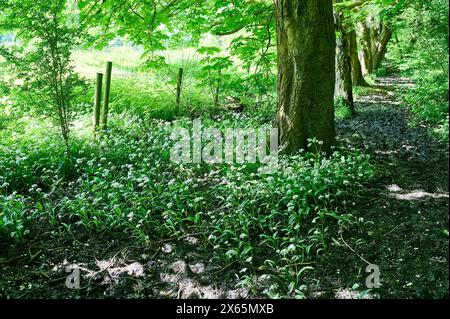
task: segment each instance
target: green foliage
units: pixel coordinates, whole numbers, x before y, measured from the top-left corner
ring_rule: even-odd
[[[173,120],[176,115],[176,111],[175,94],[172,89],[174,86],[172,82],[162,83],[157,83],[153,77],[148,77],[143,75],[138,78],[134,77],[128,77],[116,78],[113,83],[110,99],[110,112],[135,116],[143,120],[161,119],[168,121]],[[181,116],[187,116],[193,118],[207,114],[215,114],[221,111],[215,106],[209,94],[205,94],[204,87],[197,86],[187,87],[187,83],[182,98]],[[92,112],[90,105],[84,109],[84,113],[88,114]],[[87,95],[92,97],[93,91],[93,87]]]
[[[9,72],[14,72],[18,78],[22,80],[21,90],[27,93],[28,101],[32,104],[36,99],[43,109],[47,108],[60,127],[62,136],[66,144],[68,143],[72,113],[72,105],[76,95],[81,93],[83,83],[71,65],[71,52],[76,40],[76,29],[67,24],[66,1],[62,0],[47,2],[19,1],[11,0],[4,4],[4,13],[7,18],[1,26],[0,29],[8,28],[17,31],[18,40],[22,41],[21,45],[12,47],[0,46],[0,53],[6,60],[6,67],[13,68]]]
[[[344,99],[340,98],[342,99],[335,99],[335,103],[334,101],[335,107],[335,115],[337,119],[344,119],[349,118],[353,115],[352,114],[350,107],[347,104]]]
[[[155,71],[168,64],[162,53],[168,49],[175,49],[183,47],[198,47],[207,35],[226,36],[231,35],[235,36],[227,49],[239,62],[238,69],[242,68],[247,73],[239,82],[230,83],[229,87],[237,88],[244,83],[245,92],[251,91],[257,94],[263,95],[275,89],[275,76],[273,71],[275,67],[276,58],[275,53],[275,21],[273,3],[267,0],[231,3],[219,0],[203,0],[193,6],[190,0],[175,1],[168,3],[164,1],[155,0],[147,4],[134,0],[125,2],[118,0],[113,0],[106,2],[80,1],[81,17],[97,28],[91,30],[91,44],[98,48],[103,48],[111,41],[120,36],[143,48],[142,58],[145,66]],[[225,61],[226,57],[211,57],[209,62],[207,56],[215,54],[210,50],[202,50],[205,55],[203,74],[199,73],[198,78],[217,88],[218,78],[222,79],[220,87],[226,87],[230,75],[223,72],[219,77],[217,72],[212,72],[211,68],[216,69],[225,62],[225,69],[229,66],[229,61]]]
[[[102,48],[118,36],[125,36],[136,45],[144,46],[143,58],[152,64],[162,62],[157,51],[166,49],[169,45],[173,47],[182,46],[196,45],[203,31],[210,23],[204,13],[210,9],[210,1],[202,1],[202,5],[192,5],[191,1],[183,0],[170,2],[158,0],[147,2],[135,0],[124,2],[119,0],[99,1],[79,0],[82,18],[98,28],[91,31],[90,43],[97,48]]]
[[[176,105],[175,100],[175,92],[178,68],[183,67],[184,71],[181,101],[181,116],[187,116],[193,118],[208,115],[212,116],[227,112],[224,108],[224,96],[239,96],[246,106],[246,111],[257,117],[264,115],[266,122],[273,120],[275,100],[275,93],[273,88],[267,89],[271,92],[263,97],[256,96],[257,92],[248,85],[245,74],[237,68],[231,59],[217,54],[219,47],[202,47],[197,50],[189,48],[166,51],[165,55],[170,64],[161,65],[156,69],[150,69],[139,57],[141,49],[127,45],[121,47],[108,48],[101,51],[87,50],[77,50],[75,53],[77,72],[92,79],[88,93],[78,99],[75,109],[77,113],[87,114],[92,112],[92,99],[95,85],[93,81],[95,72],[102,72],[105,60],[113,60],[113,77],[110,100],[110,111],[114,113],[134,115],[144,119],[155,119],[172,120],[175,116]]]
[[[214,253],[213,259],[220,264],[227,265],[232,263],[242,266],[241,276],[255,272],[270,275],[274,283],[280,284],[278,292],[288,296],[301,284],[304,263],[327,250],[331,234],[354,223],[353,217],[334,210],[336,200],[357,187],[358,182],[370,178],[372,172],[366,157],[353,150],[336,150],[331,158],[308,154],[280,158],[280,167],[274,175],[263,175],[257,172],[258,165],[225,165],[189,164],[179,165],[170,161],[171,126],[159,120],[144,125],[139,119],[121,116],[112,119],[110,137],[97,142],[73,138],[70,160],[51,135],[43,139],[24,140],[20,143],[5,144],[1,147],[0,192],[2,199],[17,193],[12,199],[3,201],[4,232],[18,238],[26,234],[23,216],[36,218],[35,211],[52,226],[71,225],[82,227],[91,232],[125,230],[143,242],[164,238],[178,239],[188,233],[198,233]],[[258,119],[244,117],[223,119],[219,122],[208,118],[203,119],[204,125],[213,125],[223,130],[229,127],[251,127],[259,125]],[[21,196],[28,199],[29,205],[22,205]],[[292,287],[285,289],[292,282]]]
[[[417,121],[431,125],[434,133],[442,140],[448,141],[448,105],[449,101],[448,40],[448,1],[440,0],[426,1],[416,0],[402,13],[396,25],[396,41],[390,50],[389,57],[394,60],[404,74],[413,80],[414,85],[401,94],[406,103]],[[420,11],[420,16],[416,13]]]
[[[26,209],[25,199],[22,197],[15,194],[14,193],[8,196],[5,196],[0,193],[0,240],[5,241],[12,241],[17,242],[23,239],[23,237],[29,233],[26,227],[28,226],[29,216],[26,215],[27,210]],[[0,184],[0,190],[2,187]]]
[[[37,144],[33,143],[26,139],[19,141],[15,141],[9,145],[3,143],[0,148],[0,155],[2,159],[0,164],[1,172],[0,182],[3,186],[2,189],[7,193],[14,191],[23,194],[27,194],[32,185],[37,185],[36,188],[47,190],[51,189],[61,181],[67,179],[71,173],[70,164],[70,158],[67,157],[66,150],[53,135],[51,139],[40,136],[41,142]],[[52,148],[52,152],[47,151]]]
[[[216,265],[237,268],[241,286],[259,289],[256,278],[264,274],[268,279],[263,292],[269,297],[306,297],[308,288],[303,281],[305,274],[312,270],[313,260],[327,253],[336,235],[359,223],[355,217],[337,209],[340,199],[359,190],[362,182],[373,178],[373,169],[367,156],[352,148],[337,147],[329,157],[320,154],[321,141],[310,140],[308,146],[316,151],[280,157],[278,170],[269,176],[258,172],[259,164],[229,165],[177,164],[170,161],[172,124],[189,127],[188,118],[201,118],[204,125],[218,127],[222,132],[228,128],[271,128],[276,106],[276,48],[274,5],[272,0],[239,1],[201,0],[192,5],[192,1],[134,0],[80,1],[80,26],[66,25],[66,1],[0,0],[0,29],[12,32],[20,40],[18,47],[3,43],[0,47],[2,77],[0,83],[0,240],[17,244],[34,234],[36,225],[57,235],[71,235],[76,239],[79,232],[93,234],[125,232],[144,245],[161,240],[180,240],[187,234],[195,234]],[[360,7],[347,9],[356,2],[345,1],[335,7],[349,10],[349,23],[361,22],[374,11],[391,27],[395,27],[397,39],[387,55],[415,83],[402,96],[417,120],[433,125],[435,133],[448,140],[448,2],[441,0],[415,1],[373,0],[363,2]],[[103,70],[106,59],[114,62],[110,104],[111,118],[108,132],[92,139],[91,120],[94,73]],[[235,114],[222,107],[224,95],[238,96],[246,106],[243,113]],[[176,75],[180,67],[184,68],[181,112],[176,114],[175,95]],[[66,145],[62,144],[42,114],[58,121]],[[348,118],[351,109],[336,100],[336,118]],[[375,76],[388,74],[389,68],[382,67],[368,77],[370,84],[375,83]],[[80,75],[92,78],[87,94]],[[448,230],[443,230],[442,235],[448,237]],[[359,88],[356,93],[370,90]],[[71,130],[71,144],[67,143]]]
[[[227,74],[226,72],[233,64],[230,57],[214,56],[214,54],[220,52],[220,49],[216,48],[208,47],[203,47],[197,50],[197,52],[203,55],[206,55],[200,62],[203,66],[200,71],[196,76],[199,80],[199,85],[209,87],[211,94],[214,98],[214,103],[217,105],[219,101],[219,96],[224,86],[229,88],[229,84],[232,77],[229,73]]]

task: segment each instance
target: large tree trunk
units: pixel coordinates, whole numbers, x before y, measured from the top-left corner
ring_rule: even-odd
[[[319,150],[328,152],[335,139],[334,107],[333,101],[335,78],[335,34],[333,18],[332,0],[275,0],[277,28],[278,78],[278,107],[276,121],[283,153],[294,153],[301,149],[308,149],[308,139],[315,138],[322,142]]]
[[[349,49],[349,37],[344,25],[344,18],[342,12],[334,12],[335,27],[338,34],[336,41],[336,71],[335,92],[334,94],[335,100],[344,103],[350,110],[353,115],[354,113],[353,88],[352,81],[352,70]]]
[[[359,59],[358,52],[357,39],[356,32],[353,28],[353,30],[348,31],[349,49],[350,58],[351,62],[352,76],[352,82],[354,86],[369,86],[363,75],[361,64]]]
[[[388,43],[392,36],[392,32],[390,28],[381,22],[378,14],[370,14],[363,25],[359,23],[362,34],[362,39],[363,51],[362,58],[365,73],[371,73],[378,69],[385,55]]]

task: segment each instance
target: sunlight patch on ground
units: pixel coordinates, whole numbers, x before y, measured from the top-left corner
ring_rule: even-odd
[[[180,299],[190,298],[211,299],[224,298],[231,299],[244,298],[248,297],[248,289],[242,288],[231,290],[226,290],[219,286],[211,285],[203,285],[197,280],[190,276],[190,272],[191,272],[197,275],[202,274],[205,270],[205,265],[202,263],[190,264],[188,265],[184,260],[180,259],[170,264],[166,272],[160,273],[160,279],[172,288],[166,290],[160,291],[160,296],[170,297]]]
[[[126,263],[125,261],[115,257],[103,260],[96,260],[96,265],[98,268],[98,270],[94,270],[87,268],[85,263],[75,263],[71,264],[65,259],[62,264],[54,267],[52,271],[60,271],[65,269],[70,265],[70,269],[80,269],[83,273],[84,277],[96,280],[102,280],[102,285],[105,285],[113,283],[117,283],[122,275],[126,274],[137,278],[145,276],[144,266],[138,262]]]
[[[402,190],[398,185],[394,184],[390,185],[389,184],[386,188],[392,193],[391,196],[399,200],[416,200],[427,197],[436,198],[436,199],[441,198],[449,198],[449,195],[446,193],[429,193],[419,189],[417,190],[408,191],[406,190]]]
[[[116,282],[122,274],[127,274],[136,277],[140,277],[144,276],[144,268],[142,264],[135,262],[128,264],[121,260],[116,258],[110,258],[112,259],[97,261],[96,264],[100,270],[94,274],[103,273],[108,274],[105,277],[105,281],[112,281]]]
[[[355,290],[347,288],[339,288],[335,293],[335,298],[338,299],[377,299],[375,296],[367,292],[359,292]]]

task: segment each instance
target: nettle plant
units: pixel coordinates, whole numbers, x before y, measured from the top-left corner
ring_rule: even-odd
[[[1,28],[16,30],[17,45],[10,47],[0,46],[0,53],[7,61],[8,65],[15,73],[22,84],[20,87],[26,102],[34,105],[43,113],[53,118],[59,127],[64,141],[68,147],[72,116],[72,110],[77,96],[85,90],[84,81],[75,73],[71,58],[71,54],[79,36],[79,26],[69,22],[77,19],[71,19],[66,0],[55,0],[47,2],[23,1],[9,0],[1,4],[1,9],[7,18],[2,21]]]

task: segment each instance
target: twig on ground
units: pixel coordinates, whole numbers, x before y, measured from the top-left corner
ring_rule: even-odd
[[[342,233],[340,233],[340,238],[346,247],[349,249],[355,254],[362,260],[368,264],[368,265],[372,264],[359,254],[350,246],[347,243],[343,238],[342,235]]]

